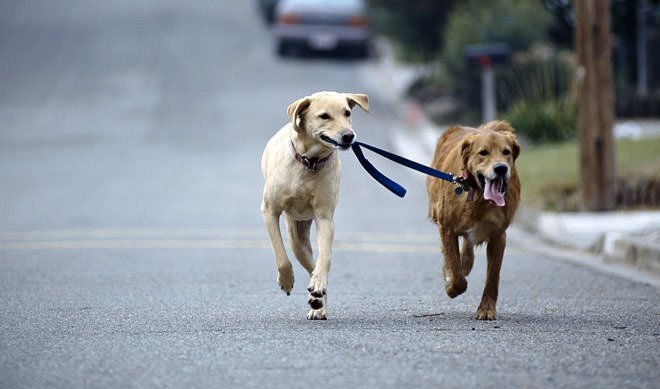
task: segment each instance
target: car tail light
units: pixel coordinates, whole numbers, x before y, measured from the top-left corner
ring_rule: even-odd
[[[299,16],[295,14],[287,13],[289,14],[283,14],[278,17],[278,23],[281,24],[289,25],[300,24],[301,20]]]
[[[354,16],[350,18],[349,19],[349,25],[355,27],[368,27],[370,24],[369,20],[366,17],[362,16]]]

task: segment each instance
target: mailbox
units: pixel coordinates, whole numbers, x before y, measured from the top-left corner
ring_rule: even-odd
[[[495,77],[492,65],[509,63],[511,55],[511,50],[509,45],[505,43],[493,43],[491,44],[479,44],[466,46],[464,53],[470,63],[479,65],[481,69],[482,81],[482,117],[484,122],[496,119],[496,110]]]
[[[511,49],[509,45],[505,43],[493,43],[491,44],[479,44],[466,46],[464,53],[469,62],[480,65],[482,67],[489,67],[496,64],[502,64],[510,62],[511,53]]]

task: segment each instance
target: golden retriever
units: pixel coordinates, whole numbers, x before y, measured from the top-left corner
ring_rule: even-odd
[[[446,293],[451,299],[461,294],[467,289],[467,277],[473,266],[475,245],[487,243],[487,277],[481,301],[477,311],[477,320],[495,320],[500,271],[506,244],[506,230],[512,221],[520,199],[520,183],[514,162],[520,153],[520,147],[509,123],[502,121],[491,121],[476,129],[457,125],[446,130],[438,141],[431,166],[442,171],[454,173],[461,172],[470,185],[470,192],[457,197],[452,185],[431,176],[427,180],[427,189],[429,200],[429,217],[438,225],[444,257],[443,272]],[[459,237],[463,238],[462,245],[459,251]]]
[[[280,215],[284,213],[293,253],[310,275],[308,303],[312,307],[307,316],[310,320],[327,320],[327,287],[334,233],[333,215],[338,200],[340,173],[340,161],[336,151],[349,149],[357,136],[351,126],[351,109],[358,104],[365,112],[369,110],[368,96],[363,94],[328,92],[318,92],[291,103],[287,110],[290,122],[282,127],[268,142],[263,153],[261,166],[265,181],[261,209],[263,217],[272,245],[278,271],[278,285],[289,296],[294,284],[294,276],[292,266],[285,250],[280,229]],[[310,241],[310,229],[313,221],[317,226],[318,256],[315,264],[312,259],[312,249]]]

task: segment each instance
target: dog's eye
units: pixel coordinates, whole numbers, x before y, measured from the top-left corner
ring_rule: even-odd
[[[503,155],[507,156],[510,155],[511,151],[508,149],[504,149],[503,151]]]
[[[351,116],[351,111],[347,110],[344,112],[344,116],[348,118],[349,117]]]
[[[481,156],[486,156],[490,153],[486,150],[482,150],[477,153]]]
[[[325,113],[324,113],[320,115],[319,114],[319,118],[323,120],[329,120],[331,118],[329,114]]]

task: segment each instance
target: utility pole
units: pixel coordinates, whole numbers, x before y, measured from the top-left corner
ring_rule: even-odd
[[[610,210],[615,207],[615,165],[613,136],[612,132],[614,113],[614,100],[613,83],[610,0],[579,0],[574,2],[575,20],[575,33],[574,37],[577,57],[577,91],[578,127],[580,147],[580,167],[581,207],[583,211],[601,211]]]
[[[647,33],[646,24],[647,0],[638,0],[636,12],[637,27],[636,32],[637,72],[637,94],[641,96],[646,96],[648,93],[648,74],[647,63],[648,59],[647,52]]]

